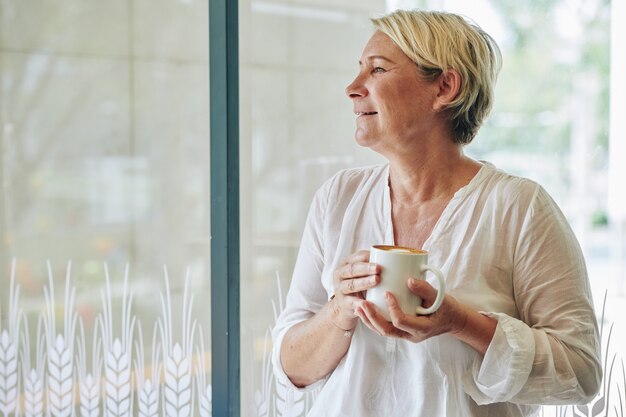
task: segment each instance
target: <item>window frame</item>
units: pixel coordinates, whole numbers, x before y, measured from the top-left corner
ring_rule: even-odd
[[[239,98],[238,25],[238,1],[218,0],[209,0],[209,61],[210,83],[210,145],[211,227],[211,338],[212,416],[240,417],[240,326],[239,321],[240,253],[239,230],[240,226],[239,199]]]

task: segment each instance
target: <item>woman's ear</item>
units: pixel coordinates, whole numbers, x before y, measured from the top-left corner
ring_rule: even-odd
[[[445,108],[456,99],[460,91],[462,82],[461,75],[454,69],[444,70],[437,80],[439,91],[433,105],[434,110],[440,110]]]

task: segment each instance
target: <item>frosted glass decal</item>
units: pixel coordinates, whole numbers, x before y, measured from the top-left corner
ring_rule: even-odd
[[[58,282],[48,264],[48,281],[44,289],[44,302],[34,327],[30,326],[20,305],[20,287],[16,282],[14,261],[11,271],[8,301],[7,317],[0,316],[0,416],[55,417],[138,416],[142,417],[211,416],[211,386],[208,376],[204,333],[193,316],[193,297],[189,292],[189,273],[185,278],[185,285],[181,303],[173,308],[169,276],[164,270],[164,289],[156,301],[161,307],[160,316],[152,323],[142,323],[133,312],[133,293],[128,289],[129,270],[127,266],[120,297],[113,294],[108,269],[104,266],[105,285],[100,292],[101,311],[95,319],[91,333],[86,332],[84,320],[75,309],[76,290],[72,283],[71,263],[65,270],[63,295],[57,298],[55,286]],[[254,389],[254,415],[261,417],[304,417],[314,402],[318,391],[303,393],[288,388],[274,377],[271,367],[271,343],[270,330],[283,307],[283,291],[277,278],[277,297],[272,301],[273,319],[265,333],[261,386]],[[623,415],[626,407],[626,372],[621,352],[617,352],[610,346],[615,324],[605,324],[603,306],[601,320],[605,379],[600,393],[588,405],[543,407],[541,416],[590,417],[609,415]]]
[[[556,406],[544,406],[541,410],[540,417],[595,417],[614,416],[618,417],[626,415],[626,367],[624,363],[623,352],[616,351],[611,342],[615,323],[609,323],[605,320],[606,298],[606,292],[599,321],[602,344],[604,382],[600,391],[590,403],[582,405]],[[257,417],[271,416],[276,417],[305,417],[319,393],[319,389],[305,393],[299,392],[285,386],[272,375],[270,347],[271,343],[271,337],[268,329],[265,335],[265,343],[262,382],[263,386],[255,391],[255,396],[254,400]],[[273,319],[272,328],[283,307],[284,297],[279,278],[277,276],[276,300],[272,300]]]
[[[15,411],[17,406],[17,395],[20,388],[18,376],[18,361],[20,321],[23,315],[17,304],[19,293],[19,287],[15,288],[13,279],[11,279],[9,297],[8,324],[8,328],[0,327],[0,413],[6,416]],[[0,326],[3,322],[1,317],[2,309],[0,309]]]
[[[249,391],[254,392],[254,408],[256,411],[256,416],[261,417],[296,417],[305,416],[315,400],[319,392],[319,388],[305,393],[294,390],[280,382],[273,374],[271,362],[271,337],[270,332],[280,314],[284,308],[284,298],[280,278],[277,273],[276,280],[277,297],[271,301],[273,313],[273,322],[268,324],[268,329],[265,333],[262,372],[262,387]]]
[[[128,289],[129,267],[125,271],[121,298],[113,295],[108,269],[104,265],[105,285],[100,291],[102,310],[95,319],[91,334],[86,333],[83,319],[75,310],[75,288],[72,283],[71,262],[66,269],[64,292],[61,303],[57,302],[55,291],[56,280],[48,263],[48,282],[44,288],[45,303],[38,316],[36,328],[32,329],[20,306],[20,286],[16,284],[15,260],[12,265],[8,301],[8,320],[0,316],[0,416],[96,417],[147,416],[183,417],[197,415],[204,417],[211,417],[211,386],[208,382],[205,345],[202,328],[193,317],[193,296],[189,294],[189,271],[186,275],[182,306],[175,306],[180,320],[176,321],[167,271],[163,270],[165,290],[160,293],[161,316],[144,328],[151,334],[150,352],[146,352],[141,322],[133,312],[133,293]]]

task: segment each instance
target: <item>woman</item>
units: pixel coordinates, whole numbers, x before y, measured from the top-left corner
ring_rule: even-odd
[[[463,154],[463,146],[471,141],[490,110],[501,57],[497,45],[482,29],[451,13],[398,11],[373,21],[376,30],[364,48],[357,77],[345,90],[355,107],[357,142],[385,156],[387,165],[341,171],[321,187],[312,203],[285,308],[274,329],[273,369],[282,382],[301,390],[321,389],[308,416],[529,416],[538,413],[538,404],[587,403],[599,390],[601,375],[598,330],[581,249],[561,212],[542,187],[529,180],[508,175],[488,163],[475,161]],[[398,307],[395,297],[387,292],[390,323],[362,295],[380,282],[380,266],[370,263],[367,249],[376,244],[392,244],[428,250],[430,264],[439,266],[446,277],[446,295],[440,309],[428,316],[405,315]],[[428,305],[434,300],[435,290],[427,282],[410,279],[406,285]]]

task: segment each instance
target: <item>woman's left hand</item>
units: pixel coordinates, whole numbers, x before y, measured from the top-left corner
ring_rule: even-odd
[[[356,313],[365,325],[380,335],[401,338],[416,342],[421,342],[431,337],[445,333],[458,333],[464,329],[468,315],[467,307],[458,302],[454,297],[446,294],[440,307],[433,314],[421,316],[413,314],[405,314],[400,308],[395,296],[389,292],[385,294],[390,315],[392,322],[387,321],[377,310],[373,303],[363,300],[357,308]],[[437,296],[436,290],[428,282],[410,278],[407,284],[410,291],[421,298],[424,307],[431,306]]]

